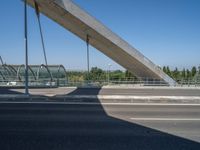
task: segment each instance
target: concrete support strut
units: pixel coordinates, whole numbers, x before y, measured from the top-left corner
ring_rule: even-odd
[[[176,84],[176,82],[162,71],[161,69],[152,62],[133,47],[98,21],[75,4],[70,0],[37,0],[39,7],[41,13],[42,13],[56,22],[85,41],[88,34],[90,37],[90,44],[97,49],[118,63],[125,68],[133,73],[137,76],[142,78],[157,79],[162,79],[170,85]],[[34,0],[27,0],[30,5],[34,8]]]

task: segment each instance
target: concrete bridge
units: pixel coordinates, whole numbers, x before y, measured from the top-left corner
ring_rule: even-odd
[[[75,4],[70,0],[35,0],[39,6],[39,11],[65,28],[76,35],[80,38],[85,41],[87,40],[87,36],[89,35],[91,45],[109,57],[134,74],[139,77],[153,79],[162,79],[170,85],[174,85],[176,82],[167,75],[156,65],[124,40],[114,33],[104,25],[98,21]],[[27,0],[28,4],[34,7],[34,0]]]

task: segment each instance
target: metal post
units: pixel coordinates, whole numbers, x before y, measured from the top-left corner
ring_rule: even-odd
[[[27,2],[28,1],[24,0],[24,30],[25,44],[25,94],[28,95],[29,95],[28,82],[29,82],[28,79],[28,38],[27,33],[28,35],[27,30]]]
[[[89,55],[89,36],[88,34],[86,38],[87,50],[87,72],[88,70],[87,75],[87,79],[89,83],[89,78],[90,68]]]

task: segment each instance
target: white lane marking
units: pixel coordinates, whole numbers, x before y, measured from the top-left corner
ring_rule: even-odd
[[[130,118],[131,120],[146,121],[200,121],[200,118]]]
[[[50,104],[54,105],[52,104],[69,105],[116,105],[133,106],[141,106],[139,105],[144,106],[200,106],[200,104],[190,104],[184,103],[186,104],[180,103],[175,103],[177,104],[170,103],[172,104],[168,103],[117,103],[119,102],[112,103],[108,103],[92,102],[48,102],[50,101],[42,102],[36,102],[32,101],[22,102],[17,102],[1,101],[0,104],[46,104],[46,105]]]
[[[124,95],[69,95],[61,96],[63,95],[58,95],[54,97],[57,98],[79,98],[77,99],[84,98],[92,98],[96,99],[96,98],[104,100],[108,99],[112,99],[116,100],[120,99],[121,101],[121,99],[126,100],[161,100],[165,99],[170,100],[200,100],[200,96],[140,96]]]
[[[170,100],[200,100],[200,96],[149,96],[151,95],[141,96],[125,95],[57,95],[53,98],[73,98],[78,99],[82,98],[101,99],[112,99],[117,100],[115,99],[132,100],[161,100],[165,99]],[[5,94],[1,95],[0,94],[0,98],[31,98],[39,98],[42,96],[36,96],[30,97],[23,95],[10,95]],[[48,95],[47,93],[46,96]],[[51,95],[53,94],[48,94]]]

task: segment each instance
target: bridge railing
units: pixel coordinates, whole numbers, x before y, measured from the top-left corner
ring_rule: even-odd
[[[99,87],[109,85],[115,85],[134,86],[168,86],[170,85],[162,80],[152,79],[139,79],[141,80],[135,79],[129,79],[131,78],[120,80],[122,79],[114,80],[72,80],[60,78],[56,78],[58,79],[51,80],[47,79],[33,80],[29,80],[29,86],[34,87],[56,87],[83,86],[81,87],[88,86],[97,86]],[[183,81],[178,81],[177,84],[173,85],[176,87],[200,87],[200,81],[198,80],[189,80],[185,81],[181,80]],[[1,80],[0,78],[0,85],[1,87],[5,86],[16,87],[24,86],[25,82],[23,81],[15,80],[9,79],[11,80]]]

